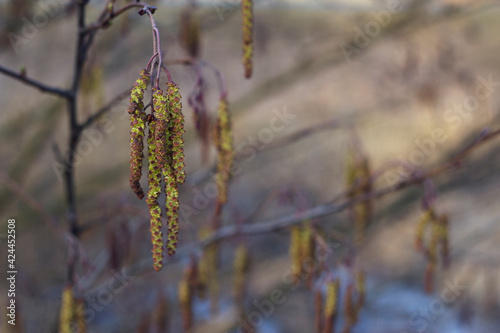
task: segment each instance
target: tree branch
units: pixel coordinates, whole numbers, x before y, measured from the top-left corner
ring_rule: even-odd
[[[11,70],[7,68],[0,65],[0,72],[8,76],[24,83],[32,87],[39,89],[40,91],[56,95],[63,98],[67,98],[71,96],[71,91],[53,87],[52,87],[37,81],[29,78],[22,74]]]

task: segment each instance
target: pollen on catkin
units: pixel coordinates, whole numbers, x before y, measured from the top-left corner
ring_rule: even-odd
[[[68,286],[63,290],[62,297],[61,306],[59,320],[59,333],[72,333],[72,326],[74,314],[74,297],[73,290],[72,286]]]
[[[148,143],[148,176],[149,192],[146,200],[147,202],[151,217],[150,225],[151,237],[153,247],[152,251],[153,255],[153,266],[156,271],[160,271],[162,267],[163,251],[163,237],[161,229],[162,225],[161,215],[162,216],[160,205],[158,201],[161,191],[161,184],[162,174],[158,164],[155,141],[156,120],[153,119],[149,124]]]
[[[253,67],[253,6],[253,0],[242,0],[242,26],[243,34],[242,32],[243,46],[243,62],[245,73],[245,78],[249,79],[252,75]]]
[[[234,153],[230,114],[227,101],[225,98],[220,98],[215,134],[215,141],[218,153],[218,158],[216,180],[218,191],[218,196],[217,201],[220,206],[227,201],[228,195],[228,186],[231,176],[231,170],[233,165]]]
[[[139,199],[144,198],[144,192],[140,185],[140,181],[142,174],[143,156],[145,129],[146,115],[143,109],[143,101],[144,91],[146,88],[149,81],[149,74],[146,70],[142,70],[139,78],[134,85],[134,87],[131,92],[130,103],[128,110],[129,115],[130,113],[131,130],[130,147],[131,145],[130,174],[129,181],[132,189]]]

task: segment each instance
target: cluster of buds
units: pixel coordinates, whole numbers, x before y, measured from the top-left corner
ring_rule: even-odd
[[[415,242],[415,248],[426,256],[427,262],[425,277],[425,290],[430,293],[433,289],[433,277],[438,261],[438,246],[441,250],[441,262],[443,267],[447,267],[449,263],[448,224],[448,218],[446,214],[438,215],[432,206],[430,206],[422,214],[420,219],[417,224]],[[425,242],[426,234],[428,234],[428,240],[427,245]]]
[[[147,142],[148,156],[148,181],[149,191],[146,199],[151,217],[151,232],[152,238],[154,267],[157,271],[162,268],[163,250],[164,243],[162,229],[162,211],[158,200],[162,191],[162,180],[164,181],[166,198],[166,212],[168,223],[168,233],[167,248],[169,256],[175,254],[179,234],[178,215],[179,206],[178,195],[178,186],[185,181],[184,160],[184,142],[182,136],[184,132],[184,118],[182,111],[181,98],[178,87],[174,82],[168,82],[166,93],[157,87],[152,90],[152,114],[146,115],[144,108],[143,97],[149,81],[149,72],[143,69],[131,92],[130,105],[128,110],[131,117],[131,155],[130,184],[133,190],[140,199],[144,198],[144,193],[139,183],[142,172],[143,150],[143,142],[146,124],[149,126]]]
[[[73,291],[73,287],[69,285],[63,290],[62,297],[61,306],[59,320],[59,332],[62,333],[85,333],[86,331],[85,315],[85,311],[83,299],[79,298],[75,298]]]
[[[249,78],[252,76],[253,66],[252,60],[253,56],[253,0],[242,0],[242,27],[243,35],[242,33],[243,43],[243,62],[245,73],[245,78]]]
[[[233,165],[234,155],[233,139],[232,135],[230,114],[227,101],[225,97],[220,97],[217,120],[215,131],[215,142],[218,154],[217,173],[216,175],[218,191],[217,205],[220,207],[227,201],[228,186],[231,176],[231,170]]]
[[[291,260],[291,274],[295,281],[300,281],[304,278],[307,282],[307,286],[311,285],[313,276],[312,272],[306,269],[307,263],[309,261],[313,258],[315,245],[313,230],[313,228],[308,220],[301,226],[294,226],[291,228],[290,243],[289,251]]]
[[[351,200],[365,195],[369,195],[372,189],[372,184],[369,161],[366,156],[353,146],[348,152],[346,160],[346,185],[349,190],[347,195]],[[371,218],[372,212],[372,200],[366,200],[352,206],[349,213],[355,229],[355,243],[359,246],[364,240],[366,228]]]

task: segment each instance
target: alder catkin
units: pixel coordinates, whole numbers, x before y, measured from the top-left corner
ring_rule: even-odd
[[[163,251],[163,237],[161,229],[162,225],[161,215],[161,209],[158,201],[161,191],[161,182],[162,174],[158,164],[156,153],[155,136],[156,124],[156,120],[153,119],[149,124],[148,145],[148,176],[149,192],[146,200],[147,202],[151,217],[150,225],[151,237],[153,247],[152,251],[153,255],[153,266],[156,271],[160,271],[162,267]]]
[[[243,34],[242,32],[243,46],[243,62],[245,74],[245,78],[249,79],[252,75],[253,67],[253,6],[253,0],[242,0],[242,26]]]
[[[59,333],[72,333],[72,326],[74,314],[74,297],[73,290],[72,286],[67,286],[63,291],[62,296],[60,313],[59,322]]]
[[[172,160],[172,164],[177,184],[183,184],[185,180],[184,159],[184,144],[183,135],[185,131],[184,128],[184,117],[182,111],[181,96],[177,84],[171,82],[167,84],[167,89],[170,117],[170,135]]]
[[[131,130],[130,147],[131,145],[130,172],[129,182],[132,189],[139,199],[144,198],[144,192],[140,185],[140,181],[142,173],[144,142],[146,115],[143,109],[143,101],[144,91],[147,87],[149,80],[149,74],[146,70],[142,70],[139,77],[135,83],[131,93],[130,102],[128,112],[130,114]]]
[[[233,280],[233,293],[235,300],[241,314],[243,311],[243,303],[245,291],[245,286],[249,269],[250,264],[249,259],[248,250],[245,245],[240,245],[236,248],[233,266],[234,277]]]
[[[232,132],[230,114],[227,101],[225,98],[221,98],[219,102],[218,114],[216,126],[215,138],[218,154],[218,158],[216,180],[218,191],[218,196],[217,201],[219,205],[223,205],[227,201],[228,195],[228,186],[231,175],[231,170],[233,165],[234,153]]]
[[[74,307],[74,322],[76,329],[76,333],[86,333],[86,329],[85,310],[85,306],[84,301],[82,298],[78,298],[75,302]]]
[[[335,320],[338,309],[339,290],[340,284],[339,279],[327,282],[327,288],[325,300],[324,313],[325,324],[324,327],[324,333],[328,333],[332,332],[335,325]]]
[[[301,231],[299,226],[292,226],[290,232],[291,232],[290,239],[290,247],[289,249],[291,261],[291,274],[294,279],[298,279],[300,277],[301,269]]]
[[[152,99],[153,97],[153,105],[155,113],[156,122],[155,137],[155,150],[159,168],[162,169],[169,163],[167,153],[167,149],[169,149],[169,114],[167,106],[168,101],[162,90],[153,88]]]

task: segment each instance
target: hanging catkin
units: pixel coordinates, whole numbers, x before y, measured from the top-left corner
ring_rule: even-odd
[[[252,75],[253,67],[253,6],[253,0],[242,0],[242,26],[243,34],[242,32],[243,46],[243,62],[245,74],[245,78],[249,79]]]
[[[129,181],[132,189],[139,199],[144,198],[144,192],[140,186],[140,182],[142,171],[144,142],[146,114],[143,109],[143,101],[144,91],[147,87],[149,80],[149,74],[146,70],[142,70],[139,77],[135,83],[131,93],[130,102],[128,112],[130,114],[131,130],[130,147],[131,145],[130,172],[130,177]]]
[[[222,206],[227,200],[228,186],[230,179],[234,156],[233,141],[230,114],[226,98],[221,98],[219,102],[218,114],[216,126],[215,141],[218,153],[218,158],[216,180],[218,191],[217,203]]]
[[[72,327],[74,311],[74,299],[73,290],[72,286],[67,286],[63,291],[61,305],[59,321],[59,333],[72,333]]]
[[[153,247],[152,251],[153,255],[153,268],[158,271],[162,269],[163,249],[163,240],[161,228],[162,227],[161,210],[158,200],[161,192],[161,178],[162,176],[161,171],[158,165],[158,160],[156,154],[155,136],[156,126],[156,120],[153,119],[149,124],[148,145],[148,178],[149,190],[147,198],[147,202],[151,217],[150,225],[151,239]]]

